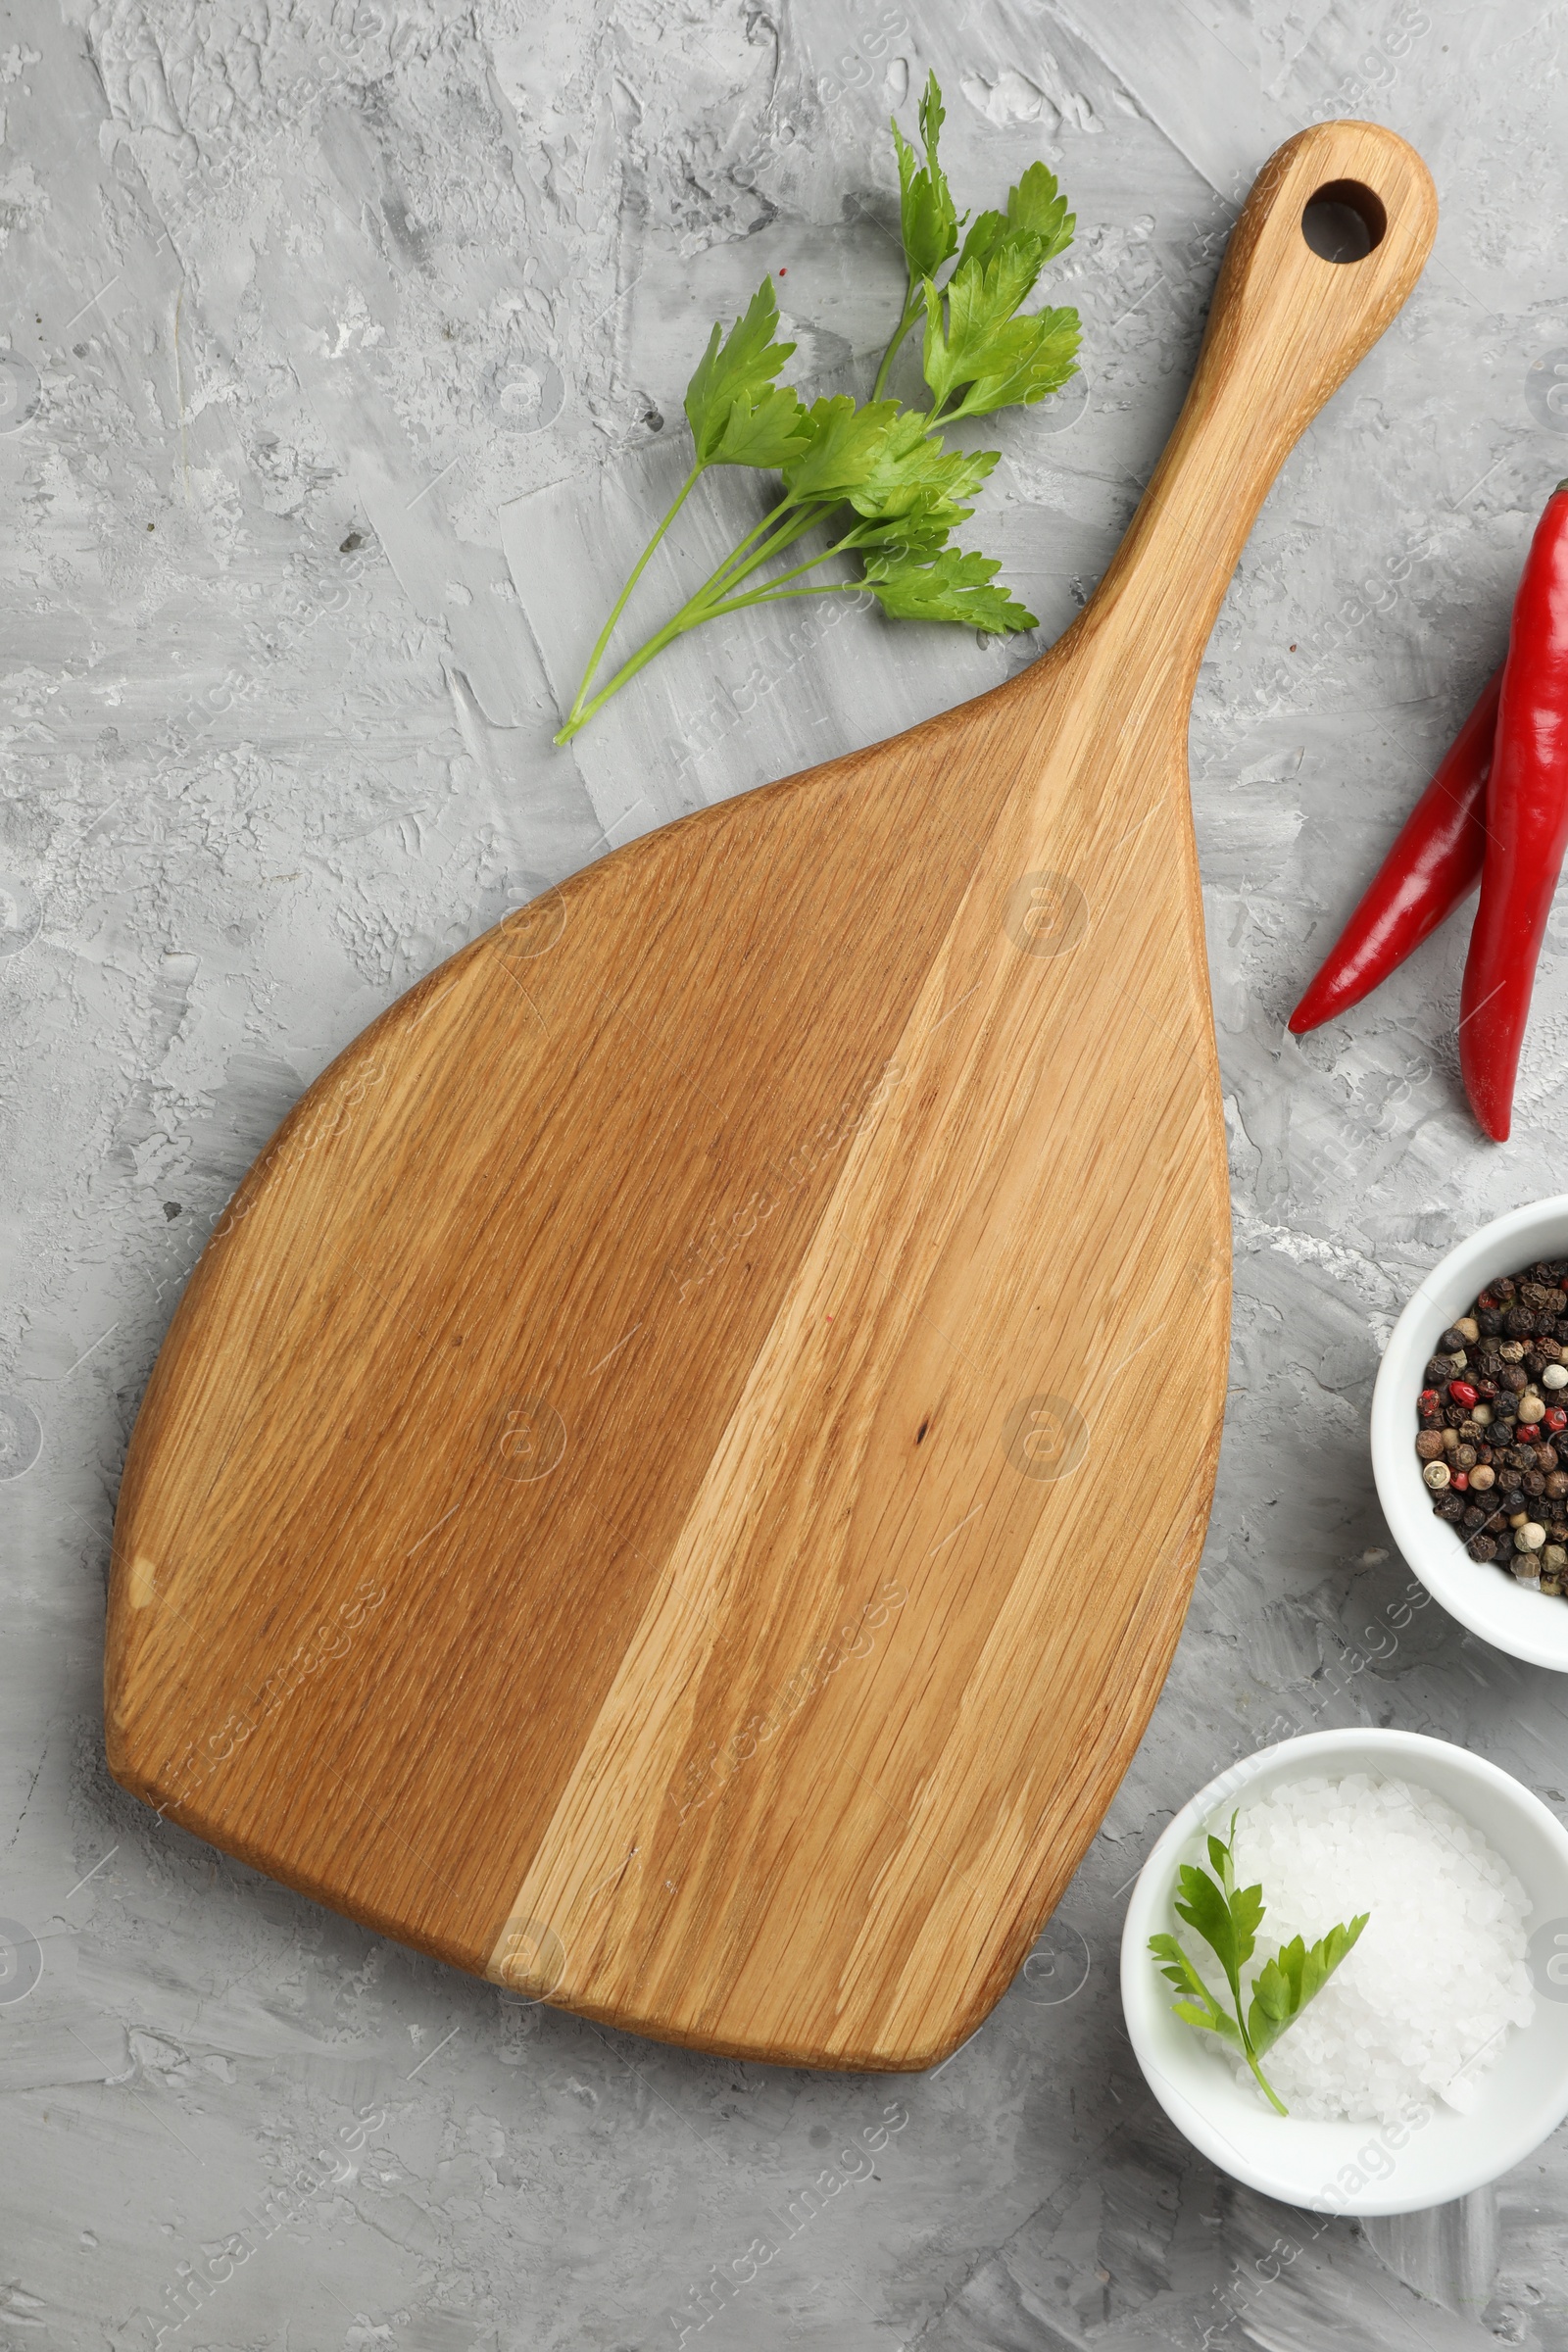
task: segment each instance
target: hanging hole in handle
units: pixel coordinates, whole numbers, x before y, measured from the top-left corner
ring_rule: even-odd
[[[1363,260],[1380,245],[1387,228],[1387,211],[1374,190],[1356,180],[1342,179],[1319,187],[1304,208],[1301,223],[1303,238],[1311,251],[1333,264],[1350,264]]]

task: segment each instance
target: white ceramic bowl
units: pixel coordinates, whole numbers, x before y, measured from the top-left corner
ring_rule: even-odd
[[[1422,1283],[1399,1317],[1386,1349],[1375,1387],[1371,1417],[1372,1460],[1379,1497],[1394,1539],[1410,1567],[1448,1612],[1483,1640],[1525,1660],[1568,1672],[1568,1597],[1541,1595],[1492,1564],[1471,1561],[1453,1528],[1434,1515],[1414,1449],[1416,1407],[1424,1367],[1441,1333],[1466,1308],[1489,1280],[1539,1260],[1568,1257],[1568,1199],[1567,1194],[1529,1204],[1485,1226],[1443,1258]]]
[[[1568,2114],[1568,1833],[1536,1795],[1498,1768],[1451,1743],[1395,1730],[1321,1731],[1260,1750],[1229,1769],[1189,1803],[1165,1831],[1140,1873],[1127,1913],[1121,1950],[1121,1991],[1129,2035],[1148,2083],[1174,2124],[1213,2163],[1266,2195],[1302,2208],[1366,2216],[1411,2212],[1452,2200],[1497,2178],[1529,2155]],[[1404,2127],[1277,2117],[1235,2075],[1212,2037],[1196,2032],[1171,2014],[1172,1992],[1147,1949],[1150,1935],[1178,1928],[1171,1906],[1179,1864],[1200,1858],[1200,1834],[1227,1818],[1243,1798],[1307,1775],[1363,1772],[1429,1788],[1483,1834],[1513,1870],[1534,1904],[1528,1920],[1537,2012],[1529,2028],[1512,2030],[1471,2114],[1461,2115],[1429,2098],[1429,2120]]]

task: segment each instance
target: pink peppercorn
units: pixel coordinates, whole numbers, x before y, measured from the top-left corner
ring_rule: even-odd
[[[1448,1383],[1449,1395],[1455,1402],[1467,1407],[1475,1404],[1479,1399],[1479,1392],[1476,1387],[1464,1380],[1453,1380]]]

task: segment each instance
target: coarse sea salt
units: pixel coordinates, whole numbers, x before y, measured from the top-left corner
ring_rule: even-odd
[[[1472,2112],[1511,2028],[1530,2024],[1535,2005],[1527,1960],[1529,1898],[1506,1863],[1474,1827],[1428,1789],[1399,1781],[1355,1776],[1302,1778],[1238,1806],[1234,1849],[1237,1885],[1260,1884],[1266,1912],[1244,1988],[1256,1968],[1298,1933],[1309,1946],[1336,1925],[1367,1911],[1367,1928],[1334,1976],[1262,2060],[1263,2069],[1294,2117],[1396,2122],[1421,2094],[1435,2094],[1460,2113]],[[1205,1964],[1212,1956],[1186,1931],[1183,1943]],[[1243,2061],[1236,2061],[1239,2079],[1256,2090]]]

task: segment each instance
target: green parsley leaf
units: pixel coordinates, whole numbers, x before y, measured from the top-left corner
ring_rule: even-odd
[[[849,394],[818,399],[805,416],[807,438],[801,453],[782,467],[787,490],[799,500],[837,500],[852,497],[867,479],[900,413],[897,401],[872,402],[859,407]]]
[[[976,257],[960,265],[943,292],[927,281],[924,291],[927,318],[923,356],[924,374],[939,412],[950,398],[957,399],[948,417],[985,414],[1006,405],[1033,403],[1064,383],[1074,370],[1081,326],[1075,310],[1051,310],[1023,319],[1013,315],[1035,280],[1035,239],[1008,237],[985,263]]]
[[[1358,1939],[1371,1915],[1361,1913],[1348,1925],[1337,1925],[1308,1949],[1299,1935],[1262,1967],[1254,1981],[1247,2032],[1256,2053],[1261,2057],[1297,2019],[1337,1969]]]
[[[1026,169],[1018,184],[1009,190],[1006,219],[1009,231],[1023,231],[1036,237],[1042,245],[1041,266],[1059,255],[1071,244],[1077,218],[1067,210],[1066,198],[1060,193],[1056,179],[1042,162],[1037,162]]]
[[[929,420],[918,412],[897,414],[883,439],[871,455],[860,482],[848,492],[849,501],[862,516],[886,516],[909,513],[917,504],[930,513],[938,501],[946,505],[950,524],[965,518],[970,511],[955,503],[972,497],[1000,461],[1000,453],[948,451],[929,429]]]
[[[1238,2024],[1224,2013],[1174,1935],[1162,1934],[1150,1937],[1150,1950],[1162,1964],[1160,1973],[1187,1997],[1174,2005],[1174,2010],[1184,2021],[1216,2033],[1239,2045],[1241,2037]]]
[[[772,468],[785,466],[806,443],[806,412],[793,391],[772,383],[796,346],[773,340],[779,318],[771,279],[763,280],[747,311],[721,342],[721,327],[715,322],[704,357],[690,380],[683,406],[693,431],[699,465],[743,464]]]
[[[992,633],[1006,633],[1038,626],[1036,617],[1012,598],[1006,589],[991,586],[1001,564],[976,553],[946,548],[928,564],[889,553],[875,555],[864,564],[864,583],[891,617],[954,621]]]
[[[896,120],[891,121],[900,179],[902,239],[910,281],[933,275],[957,247],[958,220],[945,174],[938,160],[938,141],[945,114],[938,82],[933,70],[919,104],[919,125],[926,156],[922,169],[915,149],[904,136]]]
[[[743,398],[736,400],[707,463],[717,465],[743,465],[759,468],[781,470],[805,450],[808,442],[808,412],[790,387],[774,387],[750,404]]]
[[[1081,325],[1075,309],[1056,309],[1011,322],[1006,342],[999,345],[993,355],[990,371],[970,384],[953,416],[975,416],[1014,405],[1032,405],[1062,387],[1077,371],[1076,355],[1081,339]]]
[[[993,258],[1005,241],[1028,251],[1031,273],[1023,293],[1029,291],[1044,266],[1071,244],[1075,223],[1055,179],[1042,162],[1028,167],[1019,183],[1010,189],[1005,212],[988,211],[975,216],[959,253],[958,270],[971,260],[983,264]]]
[[[1005,236],[1007,227],[1006,215],[994,210],[987,210],[975,216],[964,238],[957,266],[959,270],[969,262],[983,263],[994,255]]]
[[[1240,1970],[1253,1954],[1256,1933],[1264,1912],[1260,1886],[1240,1889],[1216,1880],[1199,1866],[1186,1865],[1179,1872],[1180,1895],[1174,1906],[1178,1917],[1200,1935],[1215,1953],[1235,1995],[1240,1993]],[[1209,1839],[1211,1856],[1217,1840]]]
[[[864,555],[878,555],[892,564],[926,564],[947,546],[953,523],[947,517],[916,508],[906,515],[890,515],[882,522],[859,522],[839,541],[839,548]],[[959,508],[959,515],[967,520],[972,508]]]

